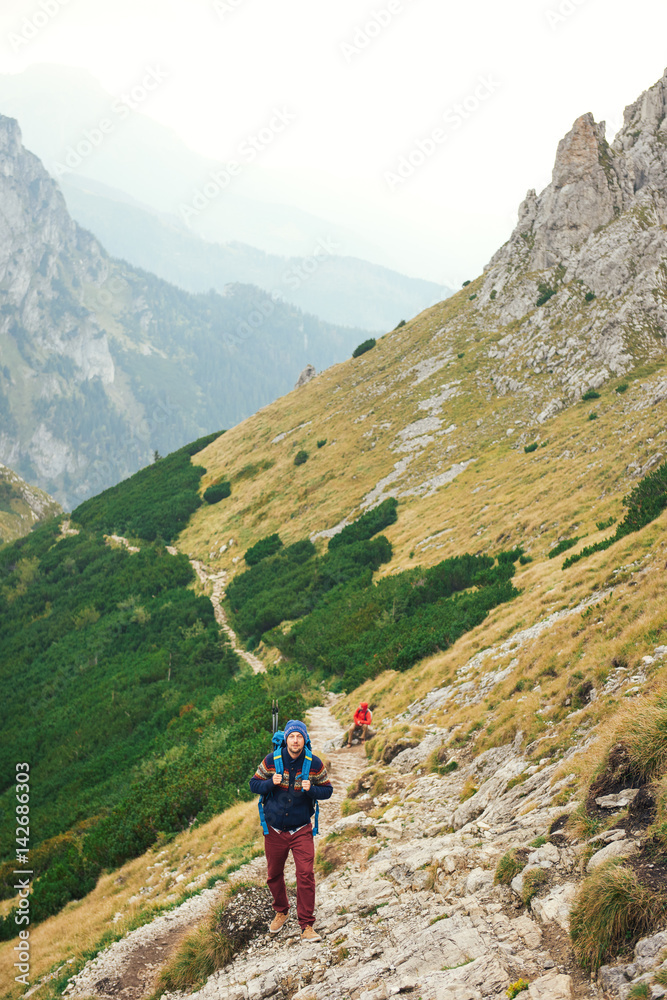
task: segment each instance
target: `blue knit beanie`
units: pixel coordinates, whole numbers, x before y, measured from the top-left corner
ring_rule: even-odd
[[[308,734],[306,726],[303,722],[296,720],[289,720],[284,728],[284,734],[285,740],[292,733],[297,732],[303,736],[305,742],[308,740]]]

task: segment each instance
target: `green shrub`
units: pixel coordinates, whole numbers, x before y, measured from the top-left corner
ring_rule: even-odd
[[[458,359],[462,359],[465,355],[465,352],[459,352],[457,355]]]
[[[597,412],[593,411],[591,412],[590,412],[588,416],[588,420],[590,421],[598,419],[598,415]]]
[[[610,527],[616,522],[616,518],[612,515],[607,520],[601,520],[596,522],[596,528],[600,531],[605,530]]]
[[[352,357],[356,359],[376,346],[376,338],[370,338],[360,344],[353,352]]]
[[[557,290],[545,283],[538,283],[538,298],[536,302],[536,306],[539,307],[545,304],[550,298],[556,294]]]
[[[281,548],[283,544],[278,534],[274,533],[261,539],[247,550],[244,555],[244,560],[248,566],[256,566],[260,561],[273,555]]]
[[[588,303],[594,300],[596,297],[595,293],[591,291],[588,291],[585,295],[584,297],[586,302]]]
[[[495,289],[493,289],[490,294],[490,300],[494,301],[497,295],[497,290]]]
[[[601,398],[600,397],[600,393],[593,388],[589,388],[581,397],[582,401],[589,401]]]
[[[527,454],[531,453],[537,450],[538,446],[538,442],[534,442],[530,444],[525,446],[524,447],[524,452]]]
[[[397,325],[394,329],[395,330],[396,330],[400,329],[406,325],[406,322],[403,318]]]
[[[607,960],[633,944],[639,938],[651,932],[654,927],[664,919],[666,910],[664,900],[652,893],[639,882],[634,872],[616,861],[611,861],[599,866],[581,885],[571,912],[570,933],[576,958],[585,969],[596,970]]]
[[[623,505],[627,510],[625,517],[618,526],[615,535],[584,548],[581,552],[567,558],[562,565],[564,570],[582,558],[599,551],[604,551],[617,541],[631,533],[637,531],[658,517],[667,506],[667,462],[663,462],[654,472],[648,474],[623,500]]]
[[[363,540],[369,539],[382,530],[397,521],[397,500],[391,497],[361,516],[351,524],[343,528],[341,532],[331,538],[328,545],[329,551]]]
[[[294,465],[297,466],[303,465],[308,460],[309,454],[304,450],[299,450],[296,454],[294,458]]]
[[[228,498],[231,494],[231,484],[226,481],[210,486],[204,491],[203,498],[208,504],[213,504],[217,503],[223,499]]]
[[[477,298],[477,293],[474,293],[469,296],[469,300],[471,301]]]
[[[317,441],[317,445],[318,449],[319,449],[325,446],[327,442],[327,439],[322,439]]]
[[[526,565],[534,561],[530,555],[522,554],[519,558],[520,565]]]
[[[625,382],[623,383],[622,383],[617,386],[615,391],[620,394],[622,394],[626,392],[629,387],[629,383]]]
[[[470,285],[471,281],[469,280],[465,280],[464,282],[463,280],[462,287],[464,288]]]
[[[504,854],[498,862],[494,877],[494,884],[510,885],[511,881],[523,870],[524,864],[518,857],[516,849],[512,849]]]
[[[550,559],[554,558],[576,545],[580,539],[579,535],[571,537],[573,538],[563,539],[547,554]]]
[[[425,570],[413,569],[383,579],[372,585],[371,575],[358,577],[334,589],[307,618],[296,623],[288,635],[273,635],[271,640],[285,656],[301,663],[317,664],[326,674],[343,674],[343,688],[350,690],[384,670],[406,670],[425,657],[447,648],[468,630],[481,623],[492,608],[513,598],[518,593],[511,583],[514,564],[497,562],[488,556],[453,557]]]

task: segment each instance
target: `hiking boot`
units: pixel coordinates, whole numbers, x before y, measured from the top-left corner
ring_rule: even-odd
[[[304,942],[318,942],[322,940],[321,936],[316,932],[312,926],[307,926],[303,931],[300,939]]]
[[[288,913],[277,912],[275,915],[273,920],[269,926],[270,933],[275,934],[279,932],[287,920],[289,915]]]

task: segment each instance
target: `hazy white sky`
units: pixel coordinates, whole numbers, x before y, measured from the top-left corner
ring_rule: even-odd
[[[3,0],[0,16],[0,47],[4,72],[18,72],[33,63],[49,62],[86,68],[114,95],[139,85],[149,67],[167,76],[143,104],[140,111],[173,128],[194,149],[223,160],[238,158],[238,148],[270,124],[277,108],[292,120],[260,148],[256,158],[258,190],[272,196],[380,237],[404,272],[454,284],[477,273],[515,225],[517,207],[529,187],[542,188],[549,180],[557,143],[578,115],[588,111],[608,122],[608,139],[621,125],[623,108],[661,76],[667,63],[667,4],[658,0],[542,0],[474,0],[454,5],[444,0],[24,0]]]

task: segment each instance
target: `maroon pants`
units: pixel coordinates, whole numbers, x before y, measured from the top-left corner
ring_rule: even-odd
[[[314,849],[312,828],[309,824],[293,834],[286,832],[278,832],[269,826],[269,833],[264,838],[264,842],[268,876],[267,883],[273,897],[273,905],[276,912],[286,913],[290,908],[284,879],[284,868],[290,849],[292,852],[296,868],[297,888],[297,917],[302,930],[313,925],[315,900]]]

